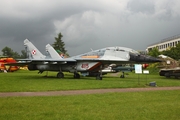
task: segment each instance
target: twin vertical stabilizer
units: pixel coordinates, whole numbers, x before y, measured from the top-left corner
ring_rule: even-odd
[[[47,44],[46,46],[46,50],[49,54],[51,58],[56,59],[62,59],[62,58],[55,50],[50,44]]]
[[[43,59],[47,56],[45,56],[31,43],[28,39],[25,39],[24,42],[24,46],[26,47],[29,58],[34,59]]]

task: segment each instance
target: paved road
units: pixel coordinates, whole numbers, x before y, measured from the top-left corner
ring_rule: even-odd
[[[55,91],[39,92],[0,92],[0,97],[11,97],[28,96],[57,96],[68,95],[72,95],[89,94],[99,94],[104,93],[121,92],[135,92],[146,91],[150,91],[167,90],[180,90],[180,86],[178,87],[157,87],[141,88],[126,88],[110,89],[100,89],[84,90],[77,90],[61,91]]]

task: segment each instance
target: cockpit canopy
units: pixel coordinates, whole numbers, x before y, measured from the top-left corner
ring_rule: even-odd
[[[123,52],[130,53],[137,55],[140,55],[140,53],[135,50],[129,48],[123,47],[107,47],[105,48],[91,51],[87,53],[76,56],[74,57],[88,58],[99,58],[103,56],[104,56],[105,52],[110,51],[119,51]]]

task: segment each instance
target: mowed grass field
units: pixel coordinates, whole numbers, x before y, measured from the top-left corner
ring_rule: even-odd
[[[43,97],[14,97],[0,98],[0,119],[3,120],[179,120],[180,112],[180,92],[176,90],[171,91],[160,91],[138,92],[114,93],[97,94],[85,95],[59,96]]]
[[[180,90],[172,90],[170,91],[157,91],[135,92],[113,93],[96,94],[86,95],[53,96],[35,97],[0,97],[0,120],[25,120],[82,120],[117,120],[121,119],[128,120],[126,119],[141,120],[139,119],[148,120],[156,119],[161,120],[179,120],[180,116]],[[65,79],[60,79],[56,78],[56,72],[49,72],[49,77],[44,77],[45,73],[41,74],[37,74],[37,71],[32,72],[26,71],[19,71],[12,73],[0,73],[0,92],[11,92],[44,91],[67,90],[96,89],[107,88],[123,88],[144,87],[148,87],[149,82],[155,81],[158,87],[169,86],[180,86],[180,80],[172,78],[168,79],[157,74],[139,75],[131,73],[125,78],[119,78],[120,74],[116,75],[117,74],[109,74],[104,76],[103,80],[95,80],[95,77],[81,77],[81,79],[73,79],[73,74],[65,73]]]
[[[147,74],[149,75],[142,74],[138,75],[133,73],[128,73],[125,78],[120,78],[119,76],[123,73],[114,74],[110,74],[103,76],[103,80],[96,80],[95,77],[83,77],[82,75],[80,79],[75,79],[73,78],[73,74],[69,73],[64,73],[66,78],[62,79],[56,78],[56,76],[57,72],[48,72],[48,77],[44,77],[47,73],[39,74],[38,75],[38,71],[30,71],[22,70],[11,73],[0,73],[0,92],[14,92],[41,91],[45,91],[66,90],[72,90],[91,89],[112,88],[124,88],[145,87],[149,87],[149,86],[145,84],[149,84],[151,82],[156,82],[157,86],[161,87],[166,86],[180,86],[180,79],[176,79],[172,78],[168,79],[157,74]]]

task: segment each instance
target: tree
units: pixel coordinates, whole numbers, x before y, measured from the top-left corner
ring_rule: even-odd
[[[10,48],[6,46],[6,47],[2,49],[3,55],[9,57],[11,57],[17,59],[17,58],[21,58],[22,57],[18,54],[20,53],[15,52]]]
[[[27,58],[27,54],[25,50],[21,50],[21,56],[19,57],[23,58]]]
[[[170,57],[176,60],[179,60],[180,58],[180,43],[179,43],[175,46],[177,47],[173,47],[168,50],[162,52],[162,54]]]
[[[168,50],[162,51],[162,54],[166,56],[171,57],[171,53],[170,49]]]
[[[60,32],[56,38],[55,36],[55,41],[53,45],[52,43],[53,48],[58,52],[58,51],[62,52],[58,54],[62,54],[62,53],[68,56],[69,56],[66,49],[65,48],[65,44],[62,40],[63,35],[62,35]]]
[[[19,58],[20,58],[20,57],[19,53],[15,52],[13,52],[13,56],[12,57],[16,59]]]
[[[13,57],[14,52],[13,51],[12,49],[6,46],[6,47],[2,49],[3,54],[4,56]]]
[[[180,60],[180,44],[179,42],[176,46],[175,48],[174,46],[175,52],[177,54],[173,55],[176,57],[173,59]]]
[[[159,57],[157,56],[161,54],[156,46],[155,48],[154,48],[150,51],[149,51],[148,55],[155,57]]]

